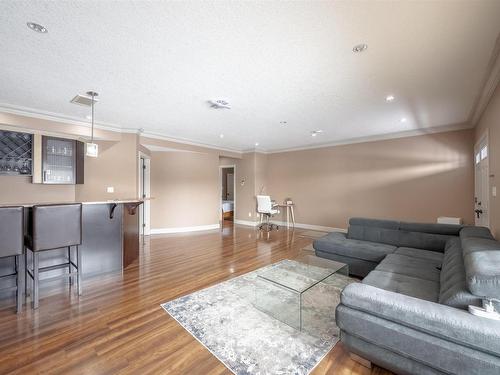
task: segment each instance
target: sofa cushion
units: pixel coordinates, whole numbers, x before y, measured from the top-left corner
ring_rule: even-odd
[[[345,233],[337,232],[333,232],[313,242],[314,249],[319,251],[338,254],[344,256],[366,260],[368,261],[379,262],[388,254],[393,253],[396,249],[396,247],[380,243],[377,243],[366,241],[347,239]]]
[[[490,239],[493,240],[494,238],[489,229],[485,227],[473,226],[467,226],[469,227],[464,227],[460,232],[460,238],[464,239],[473,237]]]
[[[415,248],[405,247],[399,247],[395,252],[395,254],[399,254],[427,260],[431,260],[441,264],[443,259],[443,253]]]
[[[458,236],[463,226],[461,225],[429,223],[422,223],[400,222],[400,230],[403,230],[413,232],[419,232],[433,234],[449,235],[454,236]]]
[[[423,249],[427,250],[443,252],[445,247],[446,242],[453,237],[448,235],[436,234],[417,232],[413,232],[400,230],[399,233],[398,247],[406,247]]]
[[[347,238],[352,239],[369,241],[374,242],[380,242],[393,245],[397,243],[398,233],[400,222],[392,220],[386,220],[363,218],[351,218],[349,221],[349,225]]]
[[[500,298],[500,251],[475,251],[464,256],[464,262],[466,274],[466,282],[470,292],[477,296]]]
[[[441,262],[416,258],[409,256],[397,254],[389,254],[375,269],[379,271],[391,272],[436,282],[439,282]]]
[[[440,276],[440,286],[439,303],[458,308],[467,309],[469,305],[481,306],[482,301],[480,297],[474,295],[467,289],[466,282],[465,270],[460,239],[457,237],[447,242],[443,260],[442,270]]]
[[[349,219],[349,225],[371,227],[390,229],[399,229],[400,221],[392,220],[376,219],[366,218],[354,217]]]
[[[439,293],[439,283],[432,281],[400,274],[396,273],[375,270],[370,272],[367,277],[363,279],[362,283],[386,290],[429,301],[437,302]]]

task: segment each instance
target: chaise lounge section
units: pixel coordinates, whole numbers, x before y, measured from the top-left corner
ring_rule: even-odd
[[[484,298],[500,298],[500,243],[495,241],[488,228],[435,224],[407,223],[397,221],[354,218],[350,220],[348,233],[332,233],[313,243],[317,255],[349,264],[352,273],[365,278],[359,283],[352,284],[344,289],[336,314],[337,323],[341,331],[341,340],[350,351],[379,365],[400,374],[500,374],[500,321],[474,316],[467,311],[469,305],[481,306]]]

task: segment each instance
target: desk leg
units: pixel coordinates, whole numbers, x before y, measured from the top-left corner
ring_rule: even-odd
[[[295,228],[295,222],[294,211],[294,207],[292,206],[290,206],[291,217],[292,219],[293,228]]]
[[[291,227],[290,226],[290,207],[287,206],[286,209],[286,218],[287,228]]]

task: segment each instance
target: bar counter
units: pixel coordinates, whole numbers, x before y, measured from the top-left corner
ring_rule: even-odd
[[[145,201],[138,199],[123,199],[119,200],[77,202],[67,202],[39,203],[46,204],[82,203],[82,244],[80,248],[82,256],[82,278],[84,279],[107,273],[121,271],[133,262],[139,257],[139,214],[138,207]],[[53,251],[40,253],[40,265],[44,267],[64,262],[67,257],[67,249],[61,249]],[[0,275],[12,273],[14,266],[14,258],[0,259]],[[0,207],[13,206],[23,206],[25,210],[25,231],[31,214],[31,208],[38,203],[24,203],[26,204],[0,204]],[[41,279],[53,276],[66,271],[62,270],[55,270],[50,272],[46,272]]]

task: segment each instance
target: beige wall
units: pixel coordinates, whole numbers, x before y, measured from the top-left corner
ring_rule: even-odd
[[[81,185],[77,185],[75,197],[76,201],[84,201],[103,200],[119,198],[138,198],[138,153],[137,148],[138,136],[134,134],[122,134],[120,142],[110,141],[98,141],[99,149],[99,154],[97,158],[85,157],[85,183]],[[106,193],[106,187],[114,187],[114,193]]]
[[[479,141],[480,137],[486,132],[488,132],[489,142],[489,165],[490,181],[490,194],[489,198],[490,210],[490,226],[496,238],[500,238],[500,196],[494,197],[491,195],[492,187],[495,186],[500,190],[500,102],[500,85],[498,85],[475,130],[475,140]],[[499,190],[497,194],[500,194]]]
[[[462,217],[466,223],[473,223],[473,200],[472,129],[436,134],[292,152],[270,154],[267,158],[267,192],[278,201],[290,196],[296,204],[296,221],[302,223],[341,228],[346,228],[348,217],[357,216],[435,222],[438,216],[453,216]]]
[[[56,185],[34,184],[31,183],[31,177],[17,176],[0,176],[0,204],[40,203],[63,202],[72,202],[75,198],[75,185]]]
[[[220,206],[219,159],[219,155],[213,152],[205,153],[183,152],[151,152],[151,195],[154,199],[151,204],[151,229],[158,229],[200,226],[218,224],[221,217]]]

